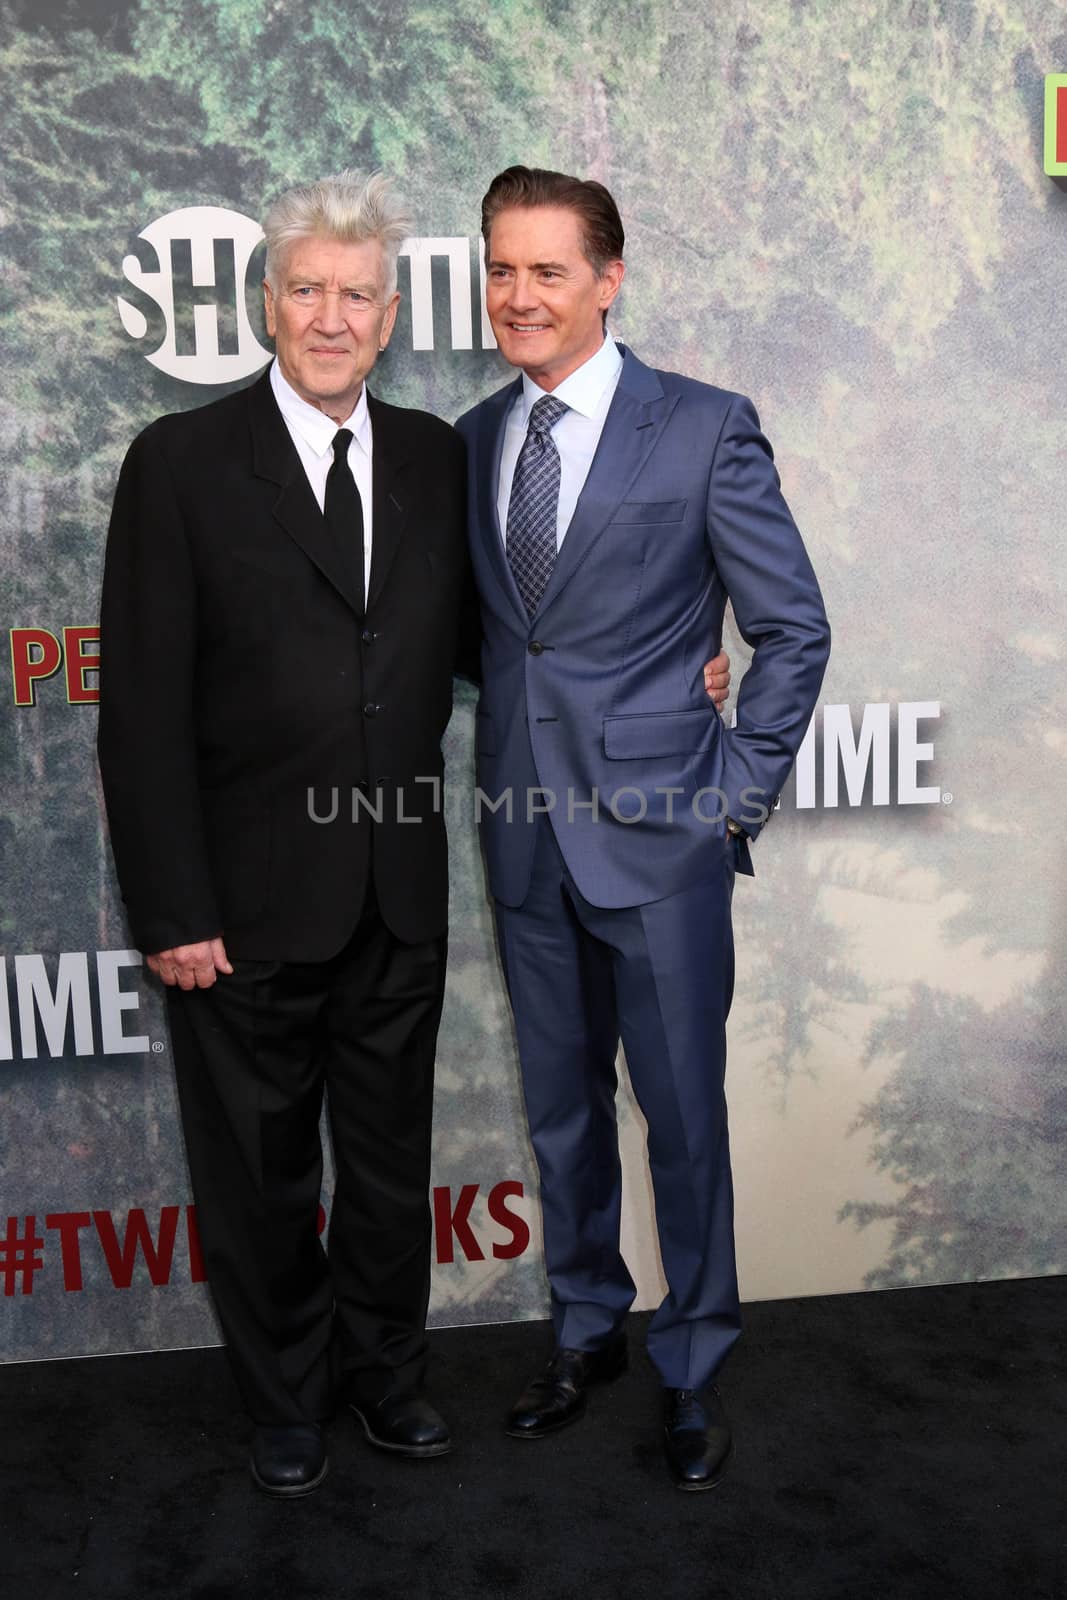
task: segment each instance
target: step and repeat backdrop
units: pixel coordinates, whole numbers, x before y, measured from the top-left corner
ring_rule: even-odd
[[[160,994],[129,939],[111,869],[93,750],[99,675],[108,658],[96,621],[103,544],[118,465],[131,438],[159,413],[198,406],[251,379],[271,358],[261,308],[260,214],[281,187],[351,164],[396,174],[418,221],[401,259],[402,319],[371,386],[384,398],[454,418],[505,376],[482,310],[477,209],[488,179],[515,160],[597,176],[618,195],[628,232],[628,279],[613,330],[647,360],[754,396],[823,585],[836,639],[829,675],[795,772],[734,901],[739,953],[729,1073],[742,1288],[747,1299],[1057,1272],[1067,1269],[1065,1030],[1065,387],[1058,353],[1067,347],[1067,196],[1044,170],[1045,76],[1067,66],[1063,10],[1025,0],[681,3],[677,0],[396,0],[384,7],[353,0],[8,0],[1,6],[0,615],[9,646],[0,682],[0,1326],[5,1359],[182,1346],[216,1340],[188,1185]],[[432,1318],[437,1325],[546,1315],[535,1185],[471,815],[471,694],[462,688],[447,741],[453,872],[450,982],[438,1063]],[[627,1174],[626,1247],[648,1306],[660,1285],[640,1119],[622,1089]]]

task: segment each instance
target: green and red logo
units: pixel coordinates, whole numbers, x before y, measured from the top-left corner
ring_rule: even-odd
[[[1045,82],[1044,170],[1046,175],[1059,178],[1067,178],[1067,73],[1046,75]]]

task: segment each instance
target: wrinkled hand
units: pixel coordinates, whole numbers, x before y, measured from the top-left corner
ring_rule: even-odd
[[[727,653],[723,650],[712,660],[706,663],[703,668],[705,688],[706,692],[720,712],[728,697],[730,681],[730,659]]]
[[[217,972],[231,974],[233,970],[226,953],[223,938],[219,936],[210,940],[168,949],[146,957],[147,964],[166,986],[177,986],[187,991],[197,988],[208,988],[215,984]]]

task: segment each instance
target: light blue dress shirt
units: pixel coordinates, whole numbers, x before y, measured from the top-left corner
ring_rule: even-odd
[[[551,393],[570,408],[551,432],[560,457],[561,477],[557,517],[557,551],[561,546],[589,472],[623,366],[623,358],[613,339],[606,335],[598,352],[567,378]],[[521,391],[512,406],[506,422],[500,468],[497,504],[500,535],[506,546],[507,513],[516,463],[526,436],[531,408],[547,393],[523,373]]]

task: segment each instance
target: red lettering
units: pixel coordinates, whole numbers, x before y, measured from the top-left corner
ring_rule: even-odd
[[[453,1234],[458,1241],[462,1253],[467,1260],[479,1261],[486,1259],[469,1224],[470,1213],[479,1190],[479,1184],[462,1185],[458,1200],[453,1208],[451,1201],[451,1190],[447,1187],[435,1187],[432,1193],[437,1263],[450,1264],[454,1261]]]
[[[138,1249],[142,1252],[151,1282],[158,1287],[169,1282],[180,1207],[164,1206],[161,1210],[157,1244],[149,1230],[144,1209],[132,1208],[128,1213],[121,1246],[110,1211],[93,1211],[92,1216],[114,1287],[125,1289],[131,1286]]]
[[[80,1246],[80,1232],[90,1224],[90,1214],[86,1212],[48,1214],[45,1219],[45,1228],[59,1232],[65,1291],[79,1291],[83,1289],[83,1281]]]
[[[36,704],[36,683],[52,676],[58,671],[62,662],[62,650],[58,638],[48,630],[39,628],[17,628],[9,630],[15,702],[16,706],[32,706]],[[32,655],[32,651],[40,651],[39,655]]]
[[[525,1219],[518,1213],[507,1208],[505,1202],[508,1197],[522,1198],[524,1194],[523,1183],[516,1181],[503,1181],[496,1184],[489,1192],[487,1203],[489,1216],[509,1233],[509,1240],[504,1243],[494,1243],[492,1247],[493,1256],[498,1259],[510,1260],[522,1255],[530,1244],[530,1229]]]
[[[186,1223],[190,1273],[190,1282],[201,1283],[206,1281],[207,1276],[204,1264],[196,1210],[195,1205],[188,1205],[186,1209]]]
[[[95,703],[99,701],[99,688],[87,686],[86,673],[100,668],[99,642],[100,642],[99,626],[83,627],[63,627],[63,644],[68,701],[73,704]],[[82,647],[86,641],[96,646],[96,650],[85,653]]]

